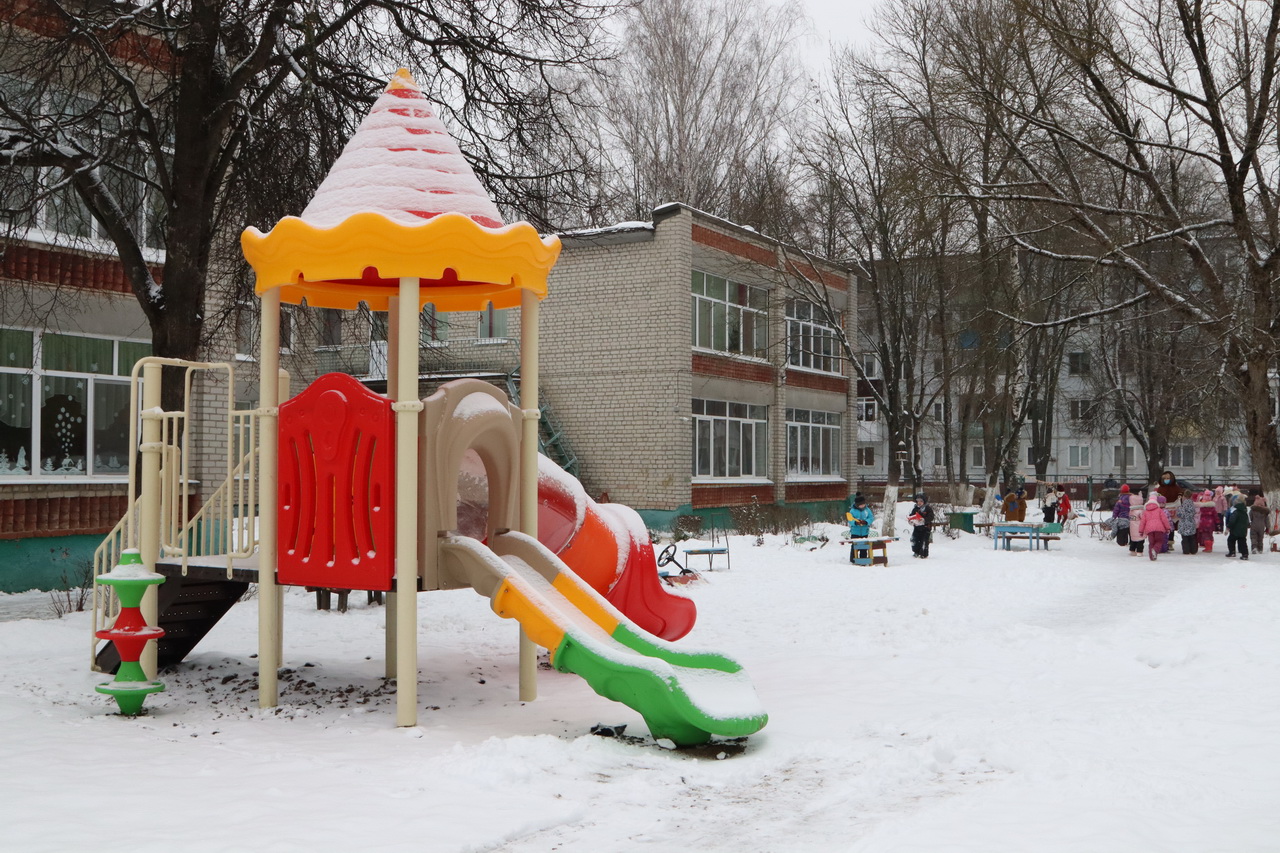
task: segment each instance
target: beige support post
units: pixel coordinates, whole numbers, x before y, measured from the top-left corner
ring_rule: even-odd
[[[522,290],[521,333],[521,405],[523,412],[520,469],[521,473],[520,522],[521,532],[537,538],[538,427],[539,409],[538,391],[539,301],[531,290]],[[537,697],[537,646],[521,628],[519,647],[519,701],[534,701]]]
[[[283,594],[276,594],[276,663],[281,663],[283,659]],[[285,403],[291,396],[291,376],[287,370],[280,368],[278,372],[278,380],[277,399],[278,403]]]
[[[163,369],[161,364],[146,363],[143,368],[143,380],[140,501],[139,522],[139,549],[143,565],[147,571],[154,571],[159,553],[162,517],[161,468],[163,449],[162,379]],[[148,641],[139,660],[147,679],[154,680],[157,675],[157,641]],[[149,625],[158,625],[158,592],[154,585],[147,590],[141,605],[142,614]]]
[[[278,705],[278,670],[281,661],[277,639],[282,635],[281,596],[276,577],[278,551],[277,528],[278,476],[277,468],[278,446],[279,355],[280,295],[279,288],[272,288],[261,296],[259,408],[259,572],[258,595],[259,637],[259,708],[269,708]]]
[[[388,298],[387,325],[387,349],[386,392],[387,397],[394,401],[398,400],[400,355],[399,350],[400,331],[399,314],[400,298],[396,295]],[[396,597],[394,589],[385,596],[384,614],[385,618],[384,641],[384,676],[389,679],[395,678],[397,673],[396,642]]]
[[[397,726],[413,726],[417,725],[417,600],[418,578],[417,540],[418,510],[418,451],[419,417],[423,405],[418,398],[418,355],[417,351],[420,283],[417,278],[401,278],[399,302],[392,327],[397,333],[396,397],[393,404],[396,426],[396,579],[395,655],[397,687]]]

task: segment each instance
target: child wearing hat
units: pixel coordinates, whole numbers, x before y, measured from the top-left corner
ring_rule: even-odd
[[[1157,553],[1162,552],[1166,546],[1171,529],[1169,517],[1161,507],[1157,495],[1153,494],[1148,500],[1138,524],[1138,533],[1146,538],[1149,544],[1148,553],[1149,558],[1154,562],[1157,558]]]
[[[1116,534],[1116,541],[1122,548],[1130,544],[1131,508],[1132,500],[1129,484],[1124,484],[1120,488],[1112,509],[1112,524]]]
[[[846,516],[850,526],[850,537],[855,539],[868,537],[870,533],[870,526],[874,519],[874,513],[868,505],[865,497],[859,493],[855,495]],[[856,553],[860,550],[868,550],[865,545],[860,549],[858,544],[851,545],[850,562],[854,562]]]
[[[914,498],[915,504],[907,518],[912,527],[912,546],[913,556],[924,559],[928,557],[931,526],[934,520],[934,509],[928,504],[925,494],[917,494]]]

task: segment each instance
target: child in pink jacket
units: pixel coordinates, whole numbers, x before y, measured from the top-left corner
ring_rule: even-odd
[[[1149,557],[1153,561],[1157,559],[1156,554],[1163,550],[1167,542],[1171,529],[1170,521],[1166,512],[1162,511],[1154,494],[1148,501],[1144,511],[1138,523],[1139,534],[1146,537],[1149,545],[1148,550]]]

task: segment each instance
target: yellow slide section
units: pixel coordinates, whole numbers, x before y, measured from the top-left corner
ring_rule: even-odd
[[[667,738],[682,746],[706,742],[713,734],[728,737],[746,736],[760,730],[768,720],[749,678],[737,662],[716,653],[683,651],[627,622],[620,612],[580,579],[537,540],[515,532],[493,536],[491,549],[474,539],[454,535],[441,544],[443,568],[490,599],[493,610],[502,617],[516,619],[536,643],[550,649],[555,668],[579,674],[601,695],[625,704],[642,714],[654,738]]]

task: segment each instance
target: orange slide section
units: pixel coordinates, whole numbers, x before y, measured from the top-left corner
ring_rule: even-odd
[[[639,515],[629,508],[616,504],[599,504],[586,495],[579,483],[543,458],[539,479],[538,539],[575,573],[642,629],[665,640],[673,641],[686,635],[696,622],[696,606],[691,599],[668,592],[659,577],[654,551]]]

